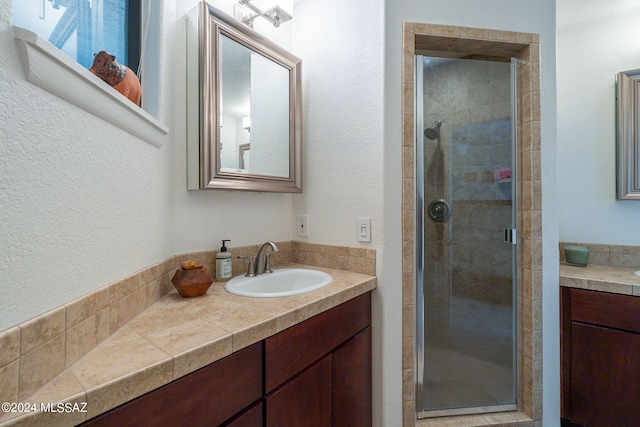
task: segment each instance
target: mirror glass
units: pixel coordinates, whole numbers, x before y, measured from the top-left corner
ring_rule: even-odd
[[[302,192],[301,148],[301,98],[300,59],[264,37],[203,1],[189,14],[187,37],[187,170],[188,189],[217,189],[298,193]]]
[[[289,177],[289,70],[277,63],[268,59],[225,35],[221,35],[220,40],[220,120],[220,171],[280,177]]]

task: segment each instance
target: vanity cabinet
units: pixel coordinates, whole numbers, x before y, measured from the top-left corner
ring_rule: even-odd
[[[561,292],[562,376],[562,426],[569,427],[623,426],[640,425],[640,312],[640,298],[636,297],[563,287]]]
[[[371,296],[368,292],[285,330],[277,334],[120,406],[82,424],[90,427],[111,426],[222,426],[226,427],[325,426],[366,427],[372,424],[371,353]]]
[[[371,330],[370,326],[371,314],[370,293],[367,293],[288,329],[265,340],[265,386],[266,426],[355,426],[371,426]]]

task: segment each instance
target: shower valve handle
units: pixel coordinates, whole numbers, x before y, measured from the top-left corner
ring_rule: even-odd
[[[444,222],[451,217],[451,209],[449,205],[446,200],[442,199],[437,199],[432,201],[429,205],[427,209],[428,214],[431,220],[435,222]]]

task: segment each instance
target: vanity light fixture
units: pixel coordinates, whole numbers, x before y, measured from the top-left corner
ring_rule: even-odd
[[[253,28],[253,22],[255,18],[260,16],[270,22],[276,28],[280,26],[280,24],[288,21],[292,19],[292,15],[291,15],[278,5],[276,5],[264,11],[250,2],[253,0],[238,0],[238,2],[234,8],[234,17],[251,28]]]
[[[250,132],[251,120],[250,116],[246,116],[242,118],[242,125],[243,129],[245,129],[249,132]]]

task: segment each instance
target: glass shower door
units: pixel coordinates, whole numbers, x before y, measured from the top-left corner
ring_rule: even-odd
[[[424,417],[516,409],[516,332],[515,160],[515,66],[509,63],[438,58],[416,56],[416,63],[416,229],[417,349],[418,353],[417,386],[418,409]]]

